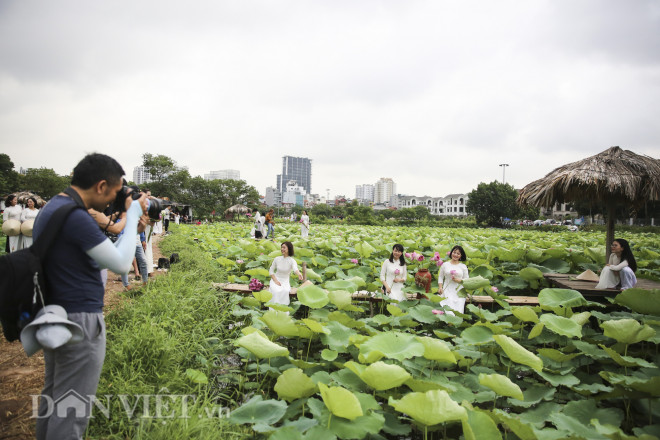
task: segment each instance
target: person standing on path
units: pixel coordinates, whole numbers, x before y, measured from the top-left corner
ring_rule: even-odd
[[[103,309],[104,288],[101,277],[100,268],[107,268],[117,273],[123,273],[129,270],[135,251],[135,237],[139,218],[147,209],[147,200],[144,195],[137,200],[127,197],[123,200],[126,213],[125,235],[113,244],[104,234],[86,209],[92,208],[101,213],[114,200],[122,189],[122,178],[125,173],[120,164],[110,157],[102,154],[90,154],[81,160],[74,169],[70,188],[54,197],[42,209],[34,224],[33,235],[36,242],[46,228],[53,213],[66,204],[76,204],[82,207],[71,212],[42,263],[46,280],[49,287],[46,304],[63,306],[69,320],[83,328],[84,339],[76,344],[67,344],[51,349],[44,349],[45,376],[36,423],[36,439],[81,439],[85,433],[93,404],[89,405],[82,414],[70,412],[65,416],[51,406],[69,395],[76,395],[88,399],[95,396],[105,356],[106,336]]]
[[[270,209],[266,215],[265,218],[265,222],[268,229],[265,238],[267,239],[270,237],[272,240],[274,237],[274,225],[275,225],[273,217],[274,217],[274,210]]]

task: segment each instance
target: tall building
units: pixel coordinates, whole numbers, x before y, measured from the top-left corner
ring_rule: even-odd
[[[204,180],[215,180],[220,179],[225,180],[227,179],[240,180],[240,171],[229,169],[224,170],[210,171],[210,173],[204,175]]]
[[[369,202],[374,202],[374,194],[375,186],[371,184],[364,184],[362,185],[356,185],[355,198],[360,201]]]
[[[135,166],[133,172],[133,177],[132,181],[137,185],[142,185],[140,184],[151,182],[152,180],[150,175],[145,166]]]
[[[374,186],[374,203],[381,204],[390,203],[392,196],[396,194],[396,185],[392,178],[380,178]]]
[[[266,189],[264,201],[265,205],[270,206],[277,206],[275,207],[281,206],[282,198],[282,193],[273,187],[267,187]]]
[[[307,158],[287,156],[284,155],[282,165],[282,173],[277,175],[277,190],[281,192],[285,192],[287,183],[292,180],[296,182],[300,186],[304,188],[306,193],[311,193],[311,159]]]

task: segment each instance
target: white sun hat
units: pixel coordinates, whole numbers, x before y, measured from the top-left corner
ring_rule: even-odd
[[[21,233],[26,236],[31,237],[32,235],[33,227],[34,223],[34,219],[30,219],[21,223]]]
[[[64,308],[58,305],[47,305],[38,312],[34,320],[30,323],[21,331],[20,338],[22,344],[27,355],[30,356],[42,349],[54,349],[66,344],[74,344],[84,340],[84,333],[82,327],[78,324],[68,320],[66,312]]]

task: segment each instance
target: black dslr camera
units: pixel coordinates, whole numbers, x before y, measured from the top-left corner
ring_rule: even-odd
[[[125,202],[128,197],[130,197],[134,200],[140,199],[141,195],[138,187],[131,187],[124,185],[117,194],[114,204],[114,210],[121,212],[125,211]],[[150,219],[159,221],[161,212],[167,204],[163,200],[156,198],[148,198],[147,200],[148,206],[147,213]]]

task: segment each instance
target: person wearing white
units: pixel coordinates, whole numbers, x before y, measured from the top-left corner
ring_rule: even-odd
[[[269,273],[271,278],[269,290],[273,294],[271,301],[273,303],[287,305],[290,303],[289,295],[291,291],[290,280],[290,276],[293,271],[302,282],[303,277],[299,270],[296,262],[294,258],[294,251],[293,244],[287,241],[282,244],[281,249],[282,255],[275,258],[270,268]]]
[[[21,220],[21,216],[23,209],[20,205],[17,204],[18,200],[16,196],[12,194],[7,197],[5,205],[6,206],[3,215],[3,222],[6,222],[8,220],[17,220],[19,223]],[[21,249],[21,243],[23,236],[19,234],[20,235],[11,236],[7,237],[8,243],[8,249],[9,253],[11,253]]]
[[[262,217],[258,209],[255,209],[254,214],[254,237],[257,239],[263,238],[263,226]]]
[[[402,289],[407,277],[407,268],[403,254],[404,250],[403,246],[399,244],[394,244],[390,257],[383,262],[380,275],[380,280],[383,285],[384,293],[388,295],[392,300],[402,301],[406,300],[406,297],[402,290]]]
[[[441,306],[447,306],[456,312],[464,313],[466,298],[460,298],[457,293],[463,289],[462,280],[469,278],[467,266],[462,262],[466,261],[466,256],[465,252],[461,246],[454,246],[450,252],[450,261],[443,264],[440,268],[438,276],[438,294],[446,298],[440,302]],[[453,312],[448,311],[447,314],[455,315]]]
[[[633,255],[628,242],[624,239],[615,239],[611,245],[611,252],[608,264],[602,269],[599,281],[595,288],[601,290],[614,288],[624,290],[634,287],[637,282],[635,274],[637,267],[636,261]]]
[[[180,214],[177,212],[175,212],[174,216],[175,224],[179,225],[180,223]]]
[[[301,225],[301,237],[303,238],[307,238],[309,233],[309,217],[306,210],[304,210],[301,217],[300,221]]]
[[[35,219],[39,211],[36,207],[36,200],[32,197],[27,200],[27,208],[22,211],[20,220],[22,224],[26,221]],[[33,242],[32,236],[23,235],[21,241],[21,248],[27,248],[31,246]]]

